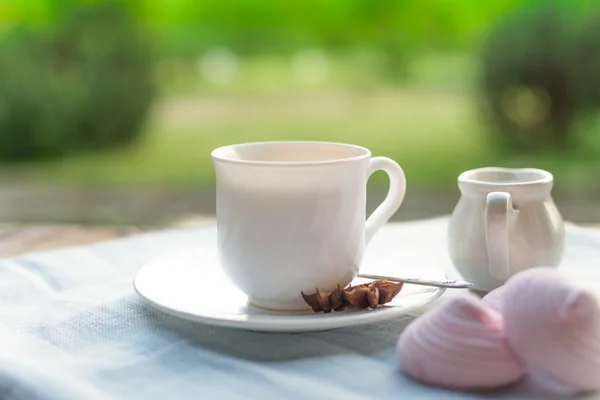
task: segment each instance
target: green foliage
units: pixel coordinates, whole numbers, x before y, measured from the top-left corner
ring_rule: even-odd
[[[600,9],[588,14],[583,24],[579,25],[578,38],[573,47],[573,62],[574,74],[577,78],[577,85],[576,89],[581,109],[587,111],[596,111],[600,106]]]
[[[576,127],[583,118],[598,111],[600,104],[600,36],[597,16],[584,18],[553,5],[528,8],[507,18],[492,34],[486,44],[482,58],[482,77],[481,86],[488,108],[488,116],[499,139],[510,148],[531,150],[542,147],[558,149],[564,149],[574,146],[578,140]]]
[[[69,152],[97,150],[130,143],[138,135],[154,93],[151,70],[151,54],[128,14],[114,3],[104,3],[89,6],[66,9],[51,30],[36,31],[21,29],[15,31],[0,45],[0,160],[17,160],[59,156]]]
[[[193,62],[206,50],[215,46],[226,47],[240,56],[276,53],[280,55],[294,52],[300,49],[316,47],[331,52],[368,48],[385,53],[388,74],[392,77],[402,75],[404,66],[418,51],[466,49],[470,51],[494,20],[521,4],[521,0],[497,0],[485,2],[474,0],[304,0],[300,1],[268,0],[116,0],[152,33],[153,43],[164,57],[186,59]],[[55,19],[68,4],[98,3],[103,0],[0,0],[0,12],[4,2],[9,9],[4,14],[18,16],[25,23],[36,26]]]

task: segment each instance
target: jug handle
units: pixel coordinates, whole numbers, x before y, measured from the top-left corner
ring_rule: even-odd
[[[507,280],[510,276],[509,232],[509,214],[512,210],[512,203],[511,194],[504,192],[492,192],[487,195],[486,202],[485,219],[486,243],[488,255],[490,275],[496,279],[503,281]]]

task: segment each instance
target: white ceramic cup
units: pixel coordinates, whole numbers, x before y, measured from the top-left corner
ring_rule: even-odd
[[[372,157],[368,149],[356,145],[324,142],[284,142],[238,143],[213,150],[211,157],[215,169],[217,193],[216,204],[219,253],[222,267],[233,283],[249,297],[249,302],[258,307],[277,310],[302,310],[308,308],[300,293],[314,293],[317,288],[327,291],[349,284],[357,275],[365,247],[379,228],[398,210],[405,196],[406,184],[404,172],[396,162],[386,157]],[[390,189],[384,201],[366,220],[366,199],[367,179],[377,170],[384,170],[390,178]]]
[[[460,277],[473,283],[473,288],[485,292],[490,291],[502,285],[511,277],[523,270],[539,266],[558,267],[563,256],[565,236],[563,220],[552,198],[553,177],[551,173],[540,169],[528,168],[516,168],[487,167],[463,172],[458,179],[458,185],[461,192],[461,197],[454,210],[449,224],[448,243],[450,257]]]

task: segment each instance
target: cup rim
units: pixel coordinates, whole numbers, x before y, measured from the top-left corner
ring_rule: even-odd
[[[319,166],[337,164],[348,163],[370,158],[371,156],[371,151],[363,146],[340,142],[326,141],[294,140],[292,141],[266,141],[246,142],[227,145],[216,148],[211,151],[210,156],[213,161],[218,161],[223,163],[254,166],[287,166],[291,167],[298,166]],[[314,145],[352,148],[363,153],[355,156],[328,159],[324,160],[288,161],[263,161],[247,159],[236,159],[228,157],[223,154],[227,149],[253,147],[275,145]]]
[[[548,184],[553,182],[553,175],[548,171],[537,168],[518,168],[496,167],[483,167],[465,171],[458,176],[459,183],[466,184],[472,184],[491,187],[502,186],[523,186],[543,184]],[[477,179],[473,176],[482,172],[500,172],[523,173],[535,173],[539,175],[539,179],[533,179],[508,183],[487,181]]]

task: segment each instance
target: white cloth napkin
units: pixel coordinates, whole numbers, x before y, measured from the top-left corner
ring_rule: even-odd
[[[426,387],[407,379],[402,374],[393,348],[402,329],[424,310],[380,324],[307,334],[264,334],[213,327],[180,320],[163,314],[143,304],[131,289],[133,276],[143,263],[172,252],[192,248],[203,241],[214,240],[215,226],[164,231],[95,245],[29,255],[0,262],[0,399],[20,399],[133,400],[168,399],[374,399],[535,398],[523,386],[492,393],[467,394]],[[399,247],[402,255],[395,261],[404,273],[408,265],[415,276],[439,275],[439,269],[451,269],[445,245],[447,217],[422,221],[388,224],[378,233],[367,251],[365,270],[376,273],[394,273],[376,269],[389,246]],[[567,248],[562,270],[600,288],[600,232],[568,225]],[[453,294],[448,290],[439,302]]]

